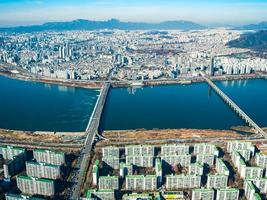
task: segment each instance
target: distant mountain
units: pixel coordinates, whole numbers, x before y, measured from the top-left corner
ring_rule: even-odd
[[[255,33],[248,33],[241,35],[242,36],[238,39],[230,41],[228,44],[231,47],[241,48],[245,48],[252,49],[258,51],[266,51],[267,49],[267,30],[262,30],[264,31],[259,31]]]
[[[237,27],[234,29],[241,30],[267,30],[267,22],[260,22],[262,23],[255,24],[251,24],[239,27]]]
[[[192,30],[196,30],[205,29],[205,26],[193,22],[187,21],[169,21],[158,23],[131,22],[122,22],[116,19],[112,19],[107,21],[95,21],[89,20],[79,19],[74,21],[66,22],[51,22],[40,25],[24,26],[13,27],[5,28],[0,28],[0,32],[26,32],[49,31],[57,31],[80,30],[89,30],[110,29],[133,30],[139,30],[160,29],[164,30],[169,29]]]

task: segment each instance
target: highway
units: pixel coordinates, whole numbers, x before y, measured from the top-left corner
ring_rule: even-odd
[[[86,130],[86,137],[83,149],[82,150],[81,155],[79,159],[78,166],[79,170],[77,178],[74,179],[74,188],[70,199],[76,200],[80,198],[80,193],[86,177],[87,170],[89,166],[90,162],[90,157],[92,148],[96,138],[96,136],[98,133],[99,126],[102,113],[110,87],[110,83],[104,83],[92,114],[87,127]]]

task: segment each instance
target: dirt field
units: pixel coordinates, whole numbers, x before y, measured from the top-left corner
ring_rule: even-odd
[[[31,140],[48,141],[52,142],[58,141],[60,140],[60,136],[56,135],[41,134],[37,134],[32,132],[16,131],[6,130],[0,129],[0,137],[7,139],[11,139],[26,140]]]
[[[242,137],[243,136],[234,131],[226,130],[209,130],[187,129],[156,129],[154,130],[136,130],[114,131],[105,131],[103,132],[103,136],[109,140],[103,141],[101,141],[99,145],[111,144],[122,143],[128,143],[126,142],[133,143],[141,143],[149,141],[171,140],[184,139],[195,139],[199,138],[203,139],[222,138],[226,137],[229,138],[233,138],[233,139]]]

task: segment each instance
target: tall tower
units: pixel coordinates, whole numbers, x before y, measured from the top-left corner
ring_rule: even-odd
[[[214,76],[214,57],[212,57],[211,60],[209,71],[209,75],[212,76]]]

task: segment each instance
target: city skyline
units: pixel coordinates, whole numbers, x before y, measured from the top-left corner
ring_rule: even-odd
[[[2,0],[0,3],[1,14],[0,12],[0,27],[9,26],[40,24],[52,21],[68,21],[77,19],[106,20],[112,18],[116,18],[123,21],[132,21],[157,22],[169,20],[185,20],[192,21],[206,25],[240,25],[259,22],[267,20],[267,2],[264,0],[258,0],[254,1],[248,0],[235,0],[231,1],[229,0],[221,1],[223,0],[214,1],[206,0],[202,1],[192,0],[187,1],[183,0],[174,2],[170,0],[157,0],[153,1],[149,0],[143,1],[139,0],[135,1],[127,1],[117,0],[113,1],[109,0],[80,0],[76,1],[72,0],[55,1],[49,0],[18,0],[14,1],[6,0]]]

